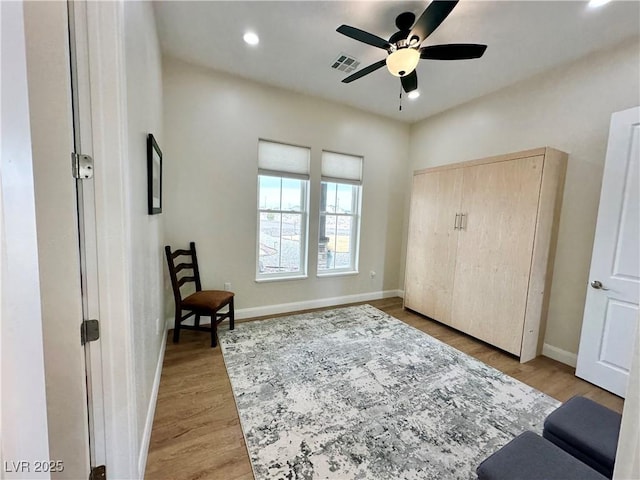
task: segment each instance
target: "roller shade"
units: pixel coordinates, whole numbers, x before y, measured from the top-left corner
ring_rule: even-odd
[[[309,148],[262,140],[259,140],[258,147],[258,167],[259,173],[263,175],[282,176],[309,180],[310,149]]]
[[[362,182],[362,175],[363,157],[337,153],[333,152],[323,151],[322,156],[321,176],[323,181],[334,182],[348,183],[360,185]]]

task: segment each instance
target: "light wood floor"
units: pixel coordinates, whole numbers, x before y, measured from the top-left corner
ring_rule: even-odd
[[[175,345],[168,339],[151,438],[145,479],[190,479],[253,480],[250,462],[245,445],[229,380],[224,365],[220,348],[210,349],[210,336],[204,332],[181,331],[180,344]],[[563,402],[579,393],[621,413],[624,400],[574,376],[574,369],[542,356],[522,365],[517,358],[450,328],[403,309],[401,298],[392,298],[368,303],[450,345]],[[227,328],[226,321],[220,328]]]

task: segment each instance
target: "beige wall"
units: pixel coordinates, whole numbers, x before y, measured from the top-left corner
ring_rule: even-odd
[[[163,265],[163,215],[149,216],[147,212],[147,167],[146,142],[148,133],[153,133],[162,148],[163,143],[161,57],[151,2],[124,2],[126,69],[128,140],[129,144],[127,165],[128,171],[129,235],[131,251],[131,311],[132,315],[136,394],[137,430],[140,442],[148,441],[150,422],[155,406],[151,399],[158,363],[162,361],[159,355],[164,339],[164,308],[162,279]],[[142,443],[141,463],[146,457],[146,445]]]
[[[399,287],[403,218],[408,171],[409,126],[325,101],[260,84],[166,58],[163,62],[164,76],[164,140],[165,236],[168,244],[175,248],[196,241],[203,284],[205,288],[223,288],[224,282],[231,282],[236,295],[236,309],[258,315],[263,307],[295,302],[307,302],[327,298],[394,291]],[[257,143],[260,138],[311,147],[311,169],[308,279],[255,283],[255,268],[257,213]],[[319,162],[322,148],[364,156],[364,174],[359,275],[326,278],[316,278],[320,168]],[[167,289],[165,295],[172,313],[171,294]],[[377,272],[375,278],[370,278],[370,270]],[[342,88],[338,81],[334,88]]]
[[[551,146],[570,153],[566,182],[545,342],[566,361],[571,361],[577,352],[585,298],[610,118],[612,113],[640,104],[640,50],[637,38],[610,50],[601,52],[473,101],[413,125],[411,130],[410,157],[411,170],[543,146]]]

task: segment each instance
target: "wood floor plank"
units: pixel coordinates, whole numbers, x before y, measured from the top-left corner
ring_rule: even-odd
[[[171,479],[176,480],[210,479],[215,480],[253,480],[253,475],[229,379],[224,364],[220,348],[210,349],[210,336],[203,332],[182,331],[179,344],[173,344],[168,334],[167,344],[148,456],[145,478],[149,480]],[[572,368],[545,357],[539,357],[525,364],[520,364],[518,358],[439,323],[403,309],[402,299],[395,297],[367,303],[483,362],[561,401],[565,401],[575,395],[583,395],[621,413],[623,405],[622,399],[576,377]],[[226,328],[226,323],[219,327]]]

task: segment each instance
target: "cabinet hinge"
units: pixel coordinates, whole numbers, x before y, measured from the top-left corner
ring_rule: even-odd
[[[71,155],[72,159],[72,174],[74,178],[79,179],[89,179],[93,177],[93,169],[94,163],[92,157],[88,155],[78,154],[73,151]]]
[[[91,468],[91,470],[89,476],[89,480],[106,480],[106,467],[105,465],[101,465]]]
[[[100,338],[99,321],[94,319],[90,320],[84,320],[81,325],[81,344],[83,345],[89,342],[95,341]]]

